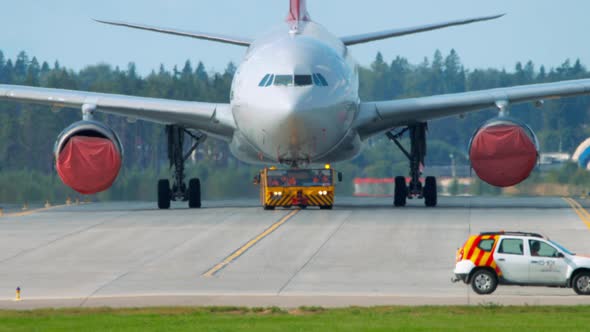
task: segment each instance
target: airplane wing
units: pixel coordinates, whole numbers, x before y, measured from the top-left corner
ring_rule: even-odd
[[[502,108],[510,104],[541,101],[547,99],[553,99],[590,94],[590,79],[582,79],[560,82],[528,85],[469,92],[388,101],[368,102],[361,103],[360,112],[354,125],[363,138],[378,134],[393,128],[449,116],[462,114],[492,107]]]
[[[152,26],[118,21],[111,21],[97,20],[95,19],[96,22],[111,25],[156,32],[180,36],[207,40],[248,47],[253,41],[252,39],[243,37],[231,36],[209,33],[187,31],[175,29],[165,28]]]
[[[225,140],[231,140],[235,125],[229,104],[222,104],[171,100],[155,98],[141,97],[67,90],[0,84],[0,100],[27,102],[46,105],[58,108],[76,108],[80,110],[86,107],[96,111],[128,117],[132,119],[140,119],[165,124],[173,124],[188,128],[201,130]]]
[[[373,41],[412,34],[434,30],[448,27],[468,24],[478,22],[496,19],[504,16],[506,14],[502,14],[498,15],[488,16],[483,17],[464,19],[444,22],[426,25],[407,28],[386,30],[378,32],[364,34],[344,37],[341,38],[342,42],[347,46],[370,42]]]

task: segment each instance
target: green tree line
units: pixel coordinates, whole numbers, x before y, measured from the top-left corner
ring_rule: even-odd
[[[145,76],[138,74],[132,62],[124,69],[106,64],[92,65],[78,71],[71,70],[57,62],[51,64],[21,52],[15,59],[8,59],[0,50],[0,84],[15,84],[164,98],[213,102],[228,102],[231,82],[237,66],[230,62],[223,72],[210,73],[203,63],[189,60],[181,67],[166,68],[161,66]],[[589,77],[590,73],[580,62],[567,60],[555,67],[536,66],[532,61],[520,62],[510,69],[465,69],[457,52],[453,50],[445,56],[439,50],[416,65],[399,55],[389,60],[379,52],[370,66],[360,68],[360,93],[362,100],[384,100],[468,91],[524,84],[540,83]],[[63,186],[55,175],[52,152],[54,141],[60,132],[70,124],[81,119],[80,112],[52,109],[42,106],[2,101],[0,107],[0,202],[53,199],[75,194]],[[98,197],[104,199],[154,199],[155,179],[169,174],[164,131],[163,126],[142,121],[131,123],[124,118],[110,115],[99,115],[99,119],[114,129],[120,137],[125,151],[124,167],[114,187]],[[514,105],[511,109],[512,116],[529,124],[538,135],[543,150],[572,152],[579,143],[590,134],[588,123],[590,99],[585,96],[547,102],[541,111],[532,104]],[[231,157],[225,143],[209,139],[199,150],[188,170],[192,176],[200,176],[205,184],[204,192],[207,198],[227,198],[256,195],[256,189],[250,182],[258,167],[243,164]],[[467,164],[466,156],[468,141],[478,126],[496,115],[494,109],[433,121],[429,126],[429,151],[426,165],[449,165],[452,153],[457,163]],[[382,176],[403,175],[407,174],[407,162],[399,151],[385,139],[376,137],[370,140],[368,146],[357,159],[336,165],[344,172],[347,181],[339,190],[343,193],[352,193],[351,178],[357,176]]]

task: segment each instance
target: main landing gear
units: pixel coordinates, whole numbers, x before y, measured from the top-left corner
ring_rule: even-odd
[[[426,137],[427,123],[419,123],[407,127],[396,133],[390,132],[386,134],[389,139],[394,142],[409,160],[410,164],[410,183],[406,185],[406,178],[402,176],[395,177],[394,207],[404,207],[408,198],[411,199],[415,198],[424,199],[426,207],[435,207],[437,204],[437,186],[435,177],[426,177],[424,184],[419,180],[422,174],[421,169],[423,167],[427,149]],[[411,147],[409,152],[402,146],[399,140],[406,132],[409,132]]]
[[[169,179],[161,179],[158,183],[158,209],[169,209],[172,201],[188,201],[189,208],[201,208],[201,187],[199,178],[190,179],[188,183],[188,188],[184,180],[185,179],[184,166],[186,161],[189,157],[207,137],[206,135],[198,132],[196,133],[189,131],[182,127],[170,125],[166,127],[168,146],[168,156],[170,163],[170,168],[173,168],[173,183],[171,187]],[[185,133],[194,139],[194,143],[190,150],[185,154],[183,153]]]

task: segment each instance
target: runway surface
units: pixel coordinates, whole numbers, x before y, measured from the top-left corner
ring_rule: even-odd
[[[570,289],[533,288],[500,286],[493,296],[476,296],[467,285],[450,283],[457,248],[461,246],[469,234],[494,230],[520,230],[544,233],[575,252],[590,254],[590,224],[562,198],[514,198],[442,197],[438,208],[426,209],[421,201],[411,203],[407,208],[393,209],[389,199],[346,198],[338,200],[334,211],[288,210],[263,211],[256,201],[227,201],[205,202],[202,210],[187,210],[180,204],[168,211],[157,210],[154,203],[95,203],[87,205],[60,207],[18,215],[17,209],[0,218],[0,308],[18,308],[94,306],[229,305],[295,307],[303,305],[319,305],[328,307],[356,305],[501,304],[590,304],[590,297],[579,297]],[[22,287],[23,302],[13,302],[16,286]],[[590,202],[577,199],[585,207]]]

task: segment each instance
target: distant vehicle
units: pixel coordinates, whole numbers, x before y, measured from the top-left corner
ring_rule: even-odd
[[[557,243],[539,234],[522,232],[491,232],[470,236],[464,246],[457,250],[454,282],[462,281],[470,285],[477,294],[484,295],[493,293],[499,285],[540,286],[571,288],[579,295],[590,295],[590,258],[576,255]]]
[[[197,178],[186,181],[185,160],[208,136],[229,142],[231,154],[244,162],[268,165],[276,164],[295,169],[353,159],[360,153],[363,145],[372,137],[386,135],[403,153],[409,161],[409,181],[403,176],[396,176],[392,205],[403,208],[410,198],[423,199],[427,207],[437,206],[437,183],[435,177],[421,177],[427,150],[428,121],[493,108],[499,110],[499,116],[487,121],[474,133],[468,148],[471,167],[482,180],[494,186],[509,187],[525,181],[537,164],[539,147],[535,134],[527,125],[508,117],[507,113],[511,105],[528,102],[540,107],[544,100],[590,94],[590,79],[556,82],[423,97],[376,101],[362,101],[359,94],[359,67],[353,58],[351,48],[356,45],[449,27],[497,19],[504,15],[493,15],[338,37],[310,18],[305,0],[290,0],[288,17],[278,27],[257,38],[189,31],[116,21],[97,21],[107,24],[223,43],[244,47],[245,54],[234,75],[227,103],[199,102],[0,84],[0,100],[44,104],[55,110],[62,108],[76,109],[82,113],[82,121],[75,122],[58,137],[54,150],[57,172],[65,184],[82,194],[93,194],[108,189],[116,179],[122,164],[123,150],[119,138],[111,128],[95,120],[95,113],[100,112],[122,116],[132,121],[140,119],[166,125],[168,153],[173,178],[158,181],[158,208],[169,209],[172,201],[187,201],[190,208],[201,208],[201,182]],[[185,143],[186,136],[192,137],[194,143],[187,153]],[[404,135],[409,138],[409,146],[404,148],[401,139]],[[501,45],[496,47],[496,52],[510,52]],[[86,38],[106,39],[108,44],[108,36],[87,36]],[[68,40],[67,36],[59,36],[59,40]],[[147,51],[155,45],[145,45]]]
[[[332,209],[334,204],[335,182],[336,177],[341,181],[342,175],[336,172],[327,164],[324,169],[278,169],[274,167],[266,168],[261,171],[260,175],[255,178],[255,184],[260,184],[260,199],[261,203],[266,210],[273,210],[277,207],[291,208],[293,206],[297,206],[304,209],[310,206],[318,207],[321,209]]]

